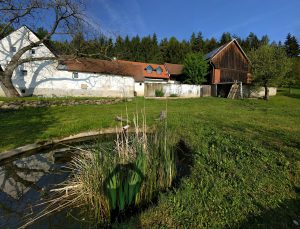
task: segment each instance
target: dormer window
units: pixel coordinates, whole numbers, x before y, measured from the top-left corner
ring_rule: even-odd
[[[16,47],[15,46],[11,46],[10,48],[10,52],[16,52]]]
[[[78,79],[78,72],[73,72],[72,76],[74,80],[75,79]]]
[[[33,56],[36,52],[36,50],[35,49],[31,49],[30,51]]]
[[[151,65],[149,65],[144,69],[148,72],[146,73],[152,73],[153,69]]]
[[[64,64],[59,64],[57,68],[59,70],[67,70],[67,66]]]
[[[157,74],[162,74],[163,71],[161,67],[159,65],[156,69]]]

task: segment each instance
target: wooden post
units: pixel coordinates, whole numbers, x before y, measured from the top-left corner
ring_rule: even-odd
[[[242,86],[243,86],[241,81],[240,83],[240,98],[243,99],[243,90]]]

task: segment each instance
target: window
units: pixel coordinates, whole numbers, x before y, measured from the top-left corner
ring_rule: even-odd
[[[26,71],[28,70],[21,70],[21,72],[22,76],[26,76],[28,72]]]
[[[78,72],[73,72],[73,79],[78,79]]]
[[[31,49],[31,53],[33,56],[36,52],[35,49]]]
[[[162,74],[163,71],[161,67],[160,66],[156,68],[157,75],[158,74]]]
[[[11,46],[10,49],[11,52],[16,52],[16,47],[15,46]]]
[[[148,73],[152,73],[153,69],[152,66],[148,65],[145,69],[147,72]]]

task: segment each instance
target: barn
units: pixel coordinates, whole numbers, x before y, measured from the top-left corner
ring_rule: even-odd
[[[210,68],[208,78],[208,83],[212,85],[212,95],[217,96],[232,98],[241,97],[243,96],[243,85],[245,86],[250,84],[252,79],[250,61],[245,53],[237,41],[238,40],[233,39],[233,40],[214,50],[205,55],[205,59],[209,62]]]

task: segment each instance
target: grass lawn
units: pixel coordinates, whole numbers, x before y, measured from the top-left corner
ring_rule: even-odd
[[[167,104],[169,129],[173,132],[175,143],[181,139],[185,142],[193,153],[193,164],[189,176],[182,179],[179,187],[160,195],[157,203],[142,213],[121,224],[114,224],[115,227],[128,227],[137,228],[141,226],[148,228],[159,227],[193,228],[197,227],[222,228],[258,227],[277,228],[289,228],[295,226],[293,220],[300,222],[300,89],[293,89],[290,96],[287,89],[281,89],[278,96],[272,98],[268,101],[252,99],[234,100],[215,98],[207,98],[168,100]],[[126,115],[126,106],[130,117],[145,105],[148,125],[153,125],[161,110],[166,110],[166,100],[145,100],[141,98],[136,98],[132,102],[109,105],[81,105],[70,107],[31,108],[15,111],[0,111],[0,152],[39,140],[65,136],[84,131],[116,126],[115,115]]]

